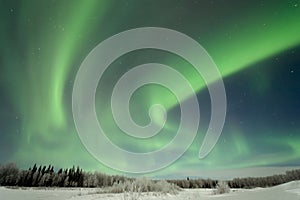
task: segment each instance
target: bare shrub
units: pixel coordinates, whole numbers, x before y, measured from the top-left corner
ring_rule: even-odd
[[[123,200],[138,200],[140,198],[141,194],[141,185],[138,185],[136,181],[131,182],[127,181],[126,184],[127,182],[126,187],[126,189],[124,189],[123,196]]]
[[[221,194],[228,193],[230,192],[230,188],[227,183],[228,182],[222,181],[218,181],[216,188],[213,192],[213,194]]]
[[[105,194],[106,193],[136,193],[138,194],[148,192],[159,192],[165,194],[169,193],[172,194],[177,194],[180,189],[177,185],[170,183],[164,180],[154,181],[144,177],[141,178],[139,178],[132,180],[128,180],[124,182],[114,183],[113,186],[104,189]]]
[[[161,193],[165,194],[169,193],[170,194],[178,194],[178,192],[180,189],[178,186],[172,183],[168,183],[168,182],[164,180],[159,180],[161,181],[156,182],[155,187],[155,191],[161,192]]]

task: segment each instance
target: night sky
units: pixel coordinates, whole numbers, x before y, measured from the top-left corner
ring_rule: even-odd
[[[197,93],[201,114],[200,126],[195,140],[182,157],[169,166],[147,175],[158,177],[183,177],[188,176],[213,177],[258,176],[276,173],[300,166],[300,0],[238,1],[203,1],[163,0],[148,1],[128,0],[124,1],[82,0],[33,0],[0,0],[0,163],[15,162],[23,169],[35,164],[52,164],[57,168],[78,165],[87,170],[95,170],[113,174],[123,174],[100,163],[88,152],[80,140],[75,127],[72,111],[72,95],[74,80],[82,62],[93,48],[109,37],[125,30],[142,27],[162,27],[182,32],[200,43],[214,60],[223,78],[227,99],[227,108],[226,119],[223,131],[216,145],[210,154],[202,160],[198,158],[199,149],[208,128],[211,106],[208,90],[201,76],[195,72],[192,65],[185,60],[171,53],[153,49],[137,50],[121,56],[110,65],[99,82],[95,102],[98,117],[112,142],[128,151],[141,152],[153,151],[164,146],[175,136],[180,118],[180,107],[174,95],[167,89],[155,84],[139,88],[131,98],[130,107],[132,118],[137,124],[144,125],[149,123],[148,111],[152,104],[161,103],[167,110],[168,118],[161,133],[149,139],[136,139],[124,134],[114,123],[110,106],[110,99],[114,85],[123,74],[138,65],[149,63],[161,63],[172,67],[185,76]],[[125,158],[120,158],[120,165],[142,165],[145,163],[128,163]],[[162,119],[158,115],[155,119],[158,124]],[[103,153],[109,154],[109,150]]]

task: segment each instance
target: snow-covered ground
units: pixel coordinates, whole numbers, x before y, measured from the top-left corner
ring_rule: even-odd
[[[142,200],[198,200],[217,200],[221,199],[228,200],[293,200],[300,200],[300,181],[295,181],[271,188],[258,188],[249,190],[243,189],[231,191],[231,193],[220,195],[212,195],[212,189],[192,189],[184,190],[180,192],[176,195],[152,193],[144,193],[137,199]],[[70,189],[63,188],[49,189],[35,189],[31,188],[21,189],[11,189],[3,187],[0,187],[0,200],[65,200],[69,199],[76,200],[123,200],[130,200],[129,196],[124,196],[124,194],[96,194],[100,189],[84,189],[80,188]]]

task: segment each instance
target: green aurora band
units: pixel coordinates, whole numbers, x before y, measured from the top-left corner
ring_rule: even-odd
[[[139,23],[126,26],[122,25],[123,22],[109,21],[113,12],[125,12],[120,8],[125,6],[112,1],[88,0],[90,1],[63,1],[55,3],[48,1],[22,1],[14,8],[8,4],[1,9],[0,20],[3,27],[0,32],[1,44],[6,47],[1,49],[2,63],[5,72],[0,77],[9,88],[9,98],[16,107],[16,114],[17,120],[20,124],[16,138],[18,148],[10,160],[15,161],[19,164],[26,167],[36,162],[45,164],[50,163],[60,167],[67,167],[77,164],[88,170],[99,170],[109,173],[115,173],[115,171],[97,162],[85,149],[77,136],[71,112],[71,94],[73,81],[80,64],[90,50],[100,42],[112,35],[127,29],[138,27]],[[218,67],[223,78],[231,76],[255,64],[300,45],[300,8],[296,6],[277,2],[264,9],[246,11],[236,18],[232,18],[220,25],[212,32],[201,35],[196,39],[209,53]],[[185,169],[221,169],[279,165],[300,159],[300,136],[295,136],[291,139],[285,137],[268,140],[268,145],[290,150],[278,155],[266,154],[259,156],[252,144],[258,141],[249,142],[237,125],[232,124],[230,134],[220,140],[207,159],[199,160],[197,155],[204,136],[204,130],[200,131],[196,139],[182,158],[161,172],[175,172]],[[137,110],[141,109],[144,114],[133,114],[133,118],[140,118],[140,123],[147,123],[148,108],[155,103],[160,103],[170,111],[178,106],[177,100],[166,88],[155,86],[147,86],[137,91],[131,105],[137,105]],[[131,141],[129,137],[112,134],[110,138],[119,145],[137,151],[158,149],[167,143],[178,126],[174,121],[168,119],[164,133],[169,133],[152,139],[156,142],[141,141],[133,147],[127,143]],[[167,55],[164,62],[176,69],[188,79],[196,92],[200,92],[207,87],[201,77],[186,61]],[[110,114],[111,110],[104,107],[107,103],[100,103],[97,107],[104,116],[100,117],[107,128],[112,132],[117,130]],[[151,16],[144,21],[153,20],[158,22],[148,25],[159,26],[168,25],[168,22],[159,23],[160,16]],[[127,8],[126,12],[133,12],[143,7],[143,3],[137,4],[135,8]],[[159,123],[162,118],[159,112],[155,121]],[[185,33],[184,27],[177,30]],[[128,165],[125,160],[119,164]],[[225,150],[229,156],[223,156]],[[112,70],[111,73],[122,73]],[[135,19],[128,17],[128,21]],[[33,3],[37,9],[32,8]],[[270,130],[259,130],[263,132]]]

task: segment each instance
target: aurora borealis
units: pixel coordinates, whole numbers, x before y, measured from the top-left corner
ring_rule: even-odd
[[[204,82],[187,61],[170,53],[149,49],[134,51],[122,56],[113,62],[100,81],[97,89],[96,104],[98,118],[109,133],[108,137],[116,144],[131,151],[140,152],[151,151],[166,145],[175,134],[180,117],[180,109],[174,95],[167,89],[158,85],[147,85],[137,90],[131,100],[130,107],[132,118],[139,124],[144,125],[149,122],[148,111],[154,103],[161,103],[168,110],[168,118],[162,132],[149,140],[131,138],[119,130],[113,120],[109,102],[113,87],[120,77],[135,66],[147,63],[160,63],[173,67],[188,79],[196,92],[201,112],[200,128],[194,142],[183,156],[170,166],[148,175],[169,177],[184,176],[208,176],[209,172],[232,170],[239,171],[247,177],[249,169],[258,169],[252,174],[260,174],[259,169],[269,169],[268,173],[275,169],[300,166],[300,74],[300,0],[282,1],[222,1],[139,1],[135,0],[119,1],[89,0],[85,1],[25,0],[18,1],[0,0],[0,42],[1,46],[0,69],[0,164],[12,161],[25,168],[35,163],[42,164],[52,164],[57,167],[69,167],[73,165],[79,165],[87,170],[96,170],[109,173],[120,173],[101,164],[90,155],[80,141],[75,128],[72,112],[72,90],[76,74],[81,64],[89,52],[100,42],[115,34],[129,29],[141,27],[163,27],[182,32],[200,43],[208,52],[218,67],[224,81],[227,98],[227,114],[223,132],[215,148],[205,159],[199,160],[198,155],[210,117],[210,99]],[[121,165],[130,165],[125,158],[119,158]],[[156,123],[163,121],[159,112],[155,118]],[[186,95],[187,102],[190,95]]]

